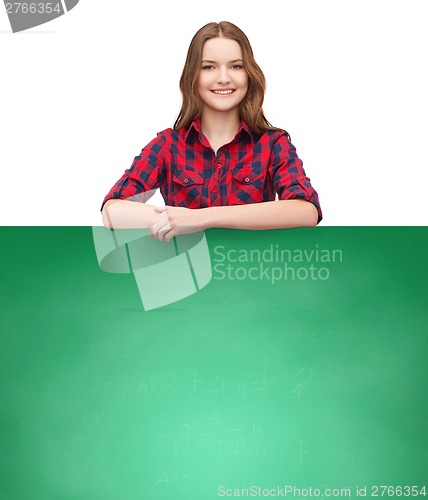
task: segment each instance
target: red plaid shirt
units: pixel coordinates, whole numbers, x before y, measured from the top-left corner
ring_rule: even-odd
[[[312,187],[294,147],[284,132],[269,130],[261,135],[254,135],[243,120],[233,141],[223,146],[215,153],[200,128],[200,119],[193,122],[188,129],[174,130],[170,128],[159,133],[141,152],[105,197],[101,209],[106,201],[112,198],[127,199],[145,202],[150,198],[156,188],[160,189],[166,205],[186,207],[193,209],[215,206],[255,203],[275,200],[276,192],[279,200],[304,199],[314,204],[318,210],[318,222],[323,218],[317,193]]]

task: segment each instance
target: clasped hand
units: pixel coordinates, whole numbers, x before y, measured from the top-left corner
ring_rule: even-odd
[[[183,234],[188,234],[204,230],[205,229],[204,224],[203,209],[190,209],[182,207],[177,207],[166,206],[162,207],[154,207],[157,215],[149,228],[149,235],[160,240],[168,242],[175,236]]]

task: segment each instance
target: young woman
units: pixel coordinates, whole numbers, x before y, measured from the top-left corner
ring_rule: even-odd
[[[180,113],[173,127],[160,132],[141,152],[104,199],[101,209],[104,226],[114,228],[149,227],[151,236],[168,242],[176,235],[195,232],[214,227],[258,230],[302,226],[315,226],[322,218],[318,195],[312,187],[286,131],[271,126],[264,115],[262,108],[265,90],[265,78],[255,60],[248,38],[238,27],[228,22],[208,23],[196,33],[191,42],[180,82],[183,101]],[[145,203],[159,187],[167,206],[157,207]]]

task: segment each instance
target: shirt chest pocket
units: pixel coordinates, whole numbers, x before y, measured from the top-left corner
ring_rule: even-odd
[[[256,167],[242,167],[240,168],[236,168],[232,170],[232,192],[233,204],[255,203],[263,201],[263,196],[265,172],[262,168]]]
[[[172,191],[173,201],[175,206],[181,206],[189,208],[200,208],[202,190],[204,181],[204,178],[202,174],[192,170],[180,169],[172,172]]]

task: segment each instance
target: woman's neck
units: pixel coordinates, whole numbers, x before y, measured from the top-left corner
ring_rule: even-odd
[[[215,150],[216,150],[222,145],[232,141],[239,129],[240,121],[239,114],[237,110],[232,113],[224,112],[220,112],[212,110],[204,110],[201,117],[201,129],[203,133]]]

